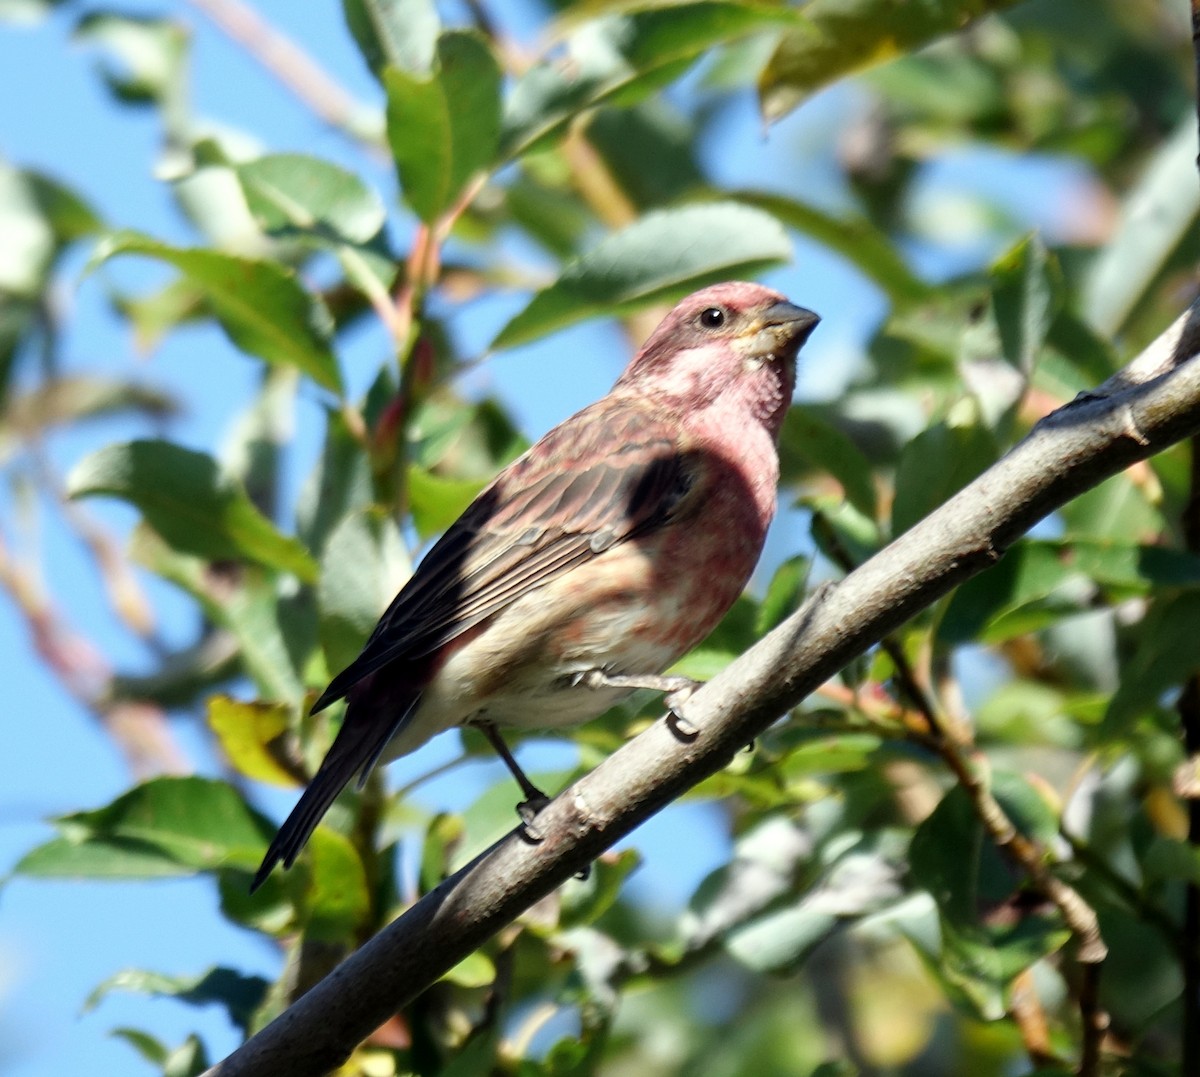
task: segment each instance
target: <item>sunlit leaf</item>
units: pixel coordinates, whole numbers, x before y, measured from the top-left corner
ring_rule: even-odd
[[[432,222],[453,205],[471,179],[494,163],[500,135],[500,70],[484,39],[470,32],[443,33],[437,44],[437,63],[432,74],[424,76],[393,67],[385,70],[383,78],[388,94],[388,135],[405,199],[423,221]]]
[[[287,731],[290,709],[284,705],[241,701],[217,694],[208,701],[208,724],[233,767],[241,774],[254,780],[287,787],[295,787],[296,777],[281,766],[269,746]]]
[[[111,445],[97,451],[78,463],[69,476],[68,489],[72,497],[109,495],[130,502],[140,510],[149,524],[176,550],[212,559],[249,559],[268,566],[292,572],[308,582],[316,579],[316,565],[298,540],[282,535],[253,505],[242,489],[220,472],[213,458],[167,442],[146,440]]]
[[[759,79],[760,104],[765,117],[771,121],[781,118],[818,90],[844,76],[913,51],[945,34],[956,33],[986,14],[1012,6],[1017,0],[912,0],[900,5],[888,0],[812,0],[798,12],[798,24],[784,36]]]
[[[379,78],[386,67],[391,66],[413,72],[427,72],[433,62],[440,23],[433,0],[343,0],[343,11],[347,24],[369,68]]]
[[[246,803],[239,793],[226,783],[197,777],[162,777],[141,784],[102,808],[59,817],[54,821],[63,836],[32,851],[14,869],[17,874],[98,877],[148,878],[256,864],[274,827]],[[88,852],[72,857],[71,848]]]
[[[302,287],[293,271],[276,262],[239,257],[212,250],[175,248],[132,232],[118,232],[101,241],[92,256],[93,265],[123,254],[145,255],[169,263],[203,292],[221,324],[237,347],[269,362],[293,365],[324,387],[336,391],[341,389],[341,375],[331,347],[331,319],[321,302]]]
[[[791,244],[777,220],[760,210],[730,202],[693,205],[651,213],[597,245],[568,266],[556,282],[537,294],[501,331],[491,345],[500,349],[522,344],[589,317],[634,309],[652,302],[679,298],[702,285],[739,276],[750,276],[791,257]]]

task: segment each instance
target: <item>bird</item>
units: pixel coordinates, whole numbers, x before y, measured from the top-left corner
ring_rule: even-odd
[[[439,732],[464,724],[478,725],[511,768],[534,812],[546,799],[522,774],[496,727],[549,730],[591,721],[639,687],[667,689],[681,682],[660,675],[707,636],[743,591],[758,561],[777,502],[779,434],[793,395],[797,354],[820,317],[761,284],[734,281],[704,287],[680,301],[658,325],[604,397],[562,422],[499,473],[429,550],[383,614],[359,656],[333,679],[312,707],[314,714],[345,697],[343,724],[311,781],[271,843],[250,888],[256,890],[279,862],[288,869],[341,790],[357,773],[360,786],[376,763],[410,753]]]

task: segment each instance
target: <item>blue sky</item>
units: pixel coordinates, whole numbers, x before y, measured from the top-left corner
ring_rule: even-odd
[[[221,1014],[118,994],[81,1016],[82,1001],[96,984],[127,966],[187,976],[217,963],[274,978],[278,961],[270,945],[222,921],[211,882],[80,884],[16,880],[0,891],[0,1075],[137,1073],[143,1065],[107,1031],[122,1024],[145,1029],[172,1046],[197,1029],[217,1058],[236,1043]],[[0,94],[0,156],[19,166],[41,169],[77,187],[108,221],[182,243],[192,238],[152,170],[160,138],[154,113],[115,108],[100,90],[90,54],[69,44],[70,16],[58,15],[31,29],[0,24],[0,64],[7,92]],[[43,668],[6,596],[0,596],[0,649],[8,672],[9,702],[0,733],[0,874],[49,833],[45,817],[106,803],[129,786],[131,778],[109,740]],[[211,450],[218,445],[257,381],[257,368],[212,328],[176,332],[151,358],[134,355],[128,335],[109,313],[99,277],[63,289],[73,314],[63,350],[72,368],[129,371],[178,395],[188,409],[167,433],[181,443]],[[391,175],[321,124],[187,5],[126,3],[123,9],[179,16],[194,28],[192,97],[198,113],[253,133],[270,149],[303,151],[340,161],[394,198]],[[718,138],[701,149],[718,182],[789,190],[829,204],[841,198],[830,156],[840,121],[857,106],[853,89],[825,94],[763,136],[752,94],[739,94],[725,109]],[[605,392],[629,355],[628,344],[612,324],[587,324],[530,347],[494,356],[470,376],[473,389],[499,391],[531,438]],[[885,307],[879,294],[844,263],[797,237],[795,262],[765,279],[824,317],[822,327],[804,352],[800,394],[826,396],[844,381]],[[674,806],[632,838],[647,860],[632,885],[669,907],[678,906],[726,852],[716,807]],[[1048,223],[1075,175],[1053,160],[1023,165],[963,151],[929,171],[922,195],[948,206],[952,197],[983,185],[1027,224]],[[146,669],[150,658],[111,616],[85,555],[50,510],[41,521],[47,583],[71,622],[121,669]],[[274,0],[256,6],[314,54],[354,95],[377,102],[378,94],[342,24],[340,4],[327,0],[304,4]],[[512,294],[474,303],[453,318],[464,354],[476,354],[526,297]],[[52,457],[64,469],[92,448],[145,431],[128,423],[105,422],[52,439]],[[498,777],[493,769],[476,764],[428,786],[420,796],[432,806],[460,807]],[[995,251],[995,235],[967,232],[958,247],[915,251],[921,270],[941,275]],[[366,330],[347,341],[343,356],[351,385],[365,386],[386,350],[383,334]],[[316,453],[321,422],[314,397],[302,409],[287,481],[295,490]],[[193,611],[167,586],[146,581],[170,639],[184,643],[194,630]],[[400,785],[455,753],[453,737],[392,766],[389,780]],[[793,516],[776,525],[765,560],[777,560],[806,542]],[[214,768],[204,738],[183,718],[175,729],[200,771]],[[500,23],[526,37],[533,25],[528,5],[497,4]],[[88,508],[120,534],[134,517],[121,505],[89,503]],[[573,757],[569,749],[551,744],[526,756],[535,768],[563,765]],[[148,268],[132,263],[112,271],[125,283],[149,279]],[[14,499],[0,490],[0,519],[11,541]],[[263,796],[263,808],[282,817],[293,796]],[[70,263],[77,272],[87,253],[80,251]]]

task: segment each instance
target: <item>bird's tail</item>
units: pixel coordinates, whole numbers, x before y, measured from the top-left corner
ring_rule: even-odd
[[[341,791],[356,773],[361,772],[360,786],[366,778],[391,738],[408,722],[420,699],[419,693],[413,694],[390,713],[397,715],[392,722],[384,722],[378,702],[369,690],[370,677],[362,682],[364,690],[361,694],[352,692],[343,723],[329,751],[306,790],[273,839],[250,887],[251,894],[263,883],[278,862],[286,869],[290,867],[320,821]]]

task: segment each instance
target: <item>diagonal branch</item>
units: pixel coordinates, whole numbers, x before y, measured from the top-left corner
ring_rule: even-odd
[[[1200,302],[1118,375],[1044,419],[1002,460],[845,579],[792,616],[687,700],[687,723],[660,720],[558,796],[538,817],[539,840],[534,844],[518,828],[408,910],[271,1023],[209,1072],[209,1077],[280,1073],[302,1077],[334,1070],[368,1034],[495,933],[679,795],[723,767],[737,751],[866,649],[966,579],[995,563],[1011,543],[1046,515],[1111,475],[1200,430]]]

